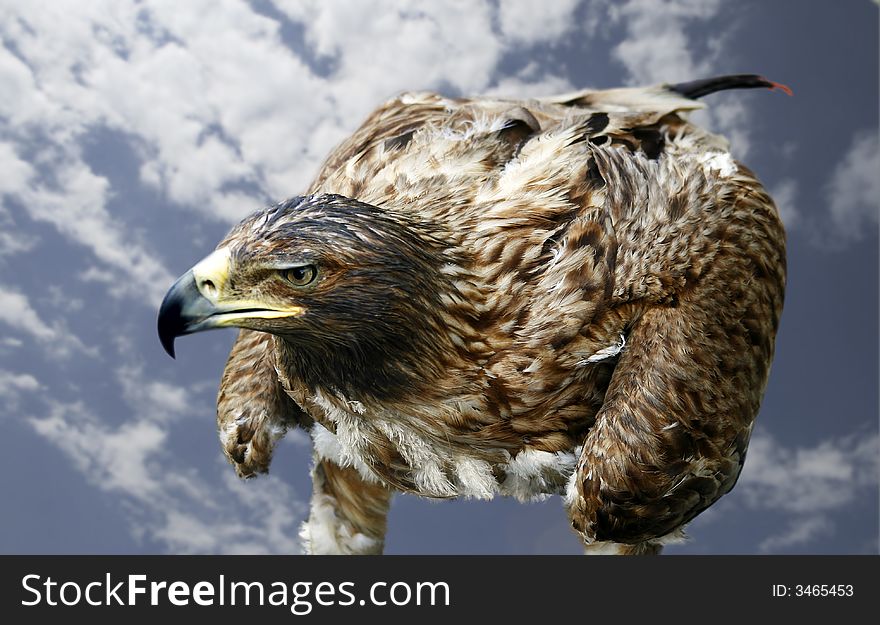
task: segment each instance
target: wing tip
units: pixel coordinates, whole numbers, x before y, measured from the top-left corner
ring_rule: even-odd
[[[764,88],[781,91],[787,95],[792,96],[793,92],[789,86],[768,79],[763,76],[755,74],[737,74],[735,75],[727,75],[668,85],[666,89],[690,99],[696,99],[719,91],[733,89]]]

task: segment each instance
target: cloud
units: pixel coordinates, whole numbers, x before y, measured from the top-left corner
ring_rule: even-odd
[[[693,50],[694,44],[688,36],[686,28],[694,21],[706,21],[716,16],[721,8],[721,0],[678,0],[658,2],[654,0],[629,0],[622,3],[615,3],[609,9],[609,16],[613,22],[623,23],[627,36],[613,48],[613,57],[622,63],[629,73],[629,83],[633,85],[688,81],[711,73],[712,57],[705,57],[697,61]]]
[[[134,409],[137,416],[143,418],[151,418],[159,422],[164,422],[193,412],[193,404],[191,397],[196,389],[203,385],[191,384],[185,386],[174,384],[161,380],[151,379],[140,365],[125,364],[117,367],[116,377],[123,397],[128,404]]]
[[[767,433],[758,432],[749,445],[747,460],[738,487],[742,489],[750,505],[795,513],[811,513],[833,510],[854,500],[864,489],[876,487],[880,465],[880,445],[877,434],[866,436],[849,436],[825,441],[812,448],[787,448]]]
[[[758,431],[753,437],[736,491],[749,509],[784,514],[789,518],[789,526],[783,531],[765,538],[759,545],[760,551],[771,552],[805,544],[834,532],[833,516],[839,511],[852,506],[869,493],[877,491],[880,466],[880,437],[875,433],[867,436],[854,434],[824,441],[813,447],[786,447],[766,432]]]
[[[199,469],[193,458],[179,452],[176,438],[187,425],[188,417],[198,415],[213,402],[216,381],[177,383],[152,374],[132,354],[136,352],[129,336],[119,336],[116,342],[120,357],[113,372],[119,397],[127,409],[122,414],[104,415],[92,408],[102,402],[83,399],[68,403],[41,393],[38,403],[46,408],[44,414],[23,419],[35,432],[61,452],[92,487],[111,496],[129,520],[132,537],[139,541],[149,540],[167,553],[291,553],[299,551],[298,528],[308,510],[302,498],[288,485],[273,475],[246,482],[239,480],[218,452],[209,470]],[[38,381],[31,376],[0,372],[0,397],[16,399],[18,394],[43,390]],[[294,431],[293,444],[301,444],[304,434]]]
[[[27,296],[12,287],[0,284],[0,322],[31,337],[39,342],[54,359],[67,359],[74,353],[78,353],[93,356],[97,356],[97,349],[93,347],[87,347],[74,335],[68,330],[64,320],[57,320],[51,323],[45,321],[32,306]]]
[[[205,502],[205,514],[194,514],[189,506],[171,507],[162,511],[162,522],[149,530],[152,538],[165,545],[170,553],[214,553],[235,555],[256,554],[291,554],[300,552],[298,529],[306,514],[306,507],[289,487],[273,475],[243,482],[226,471],[220,488],[212,487],[212,500]]]
[[[693,25],[709,23],[719,18],[724,4],[719,0],[629,0],[625,2],[610,4],[607,9],[610,22],[624,26],[626,36],[612,49],[612,57],[623,65],[628,74],[627,82],[634,86],[688,81],[729,72],[719,69],[729,57],[725,38],[716,36],[717,29],[697,31],[693,29]],[[729,98],[713,102],[710,108],[691,114],[693,121],[723,135],[730,141],[731,151],[737,158],[744,159],[750,151],[752,126],[749,109],[742,101]],[[729,22],[725,28],[732,28]]]
[[[797,208],[798,184],[794,179],[786,178],[777,182],[773,187],[768,190],[776,205],[783,222],[788,229],[796,226],[799,222],[801,218]]]
[[[40,384],[33,376],[26,374],[19,374],[0,369],[0,396],[3,396],[20,391],[34,391],[40,389]]]
[[[93,173],[83,162],[79,146],[40,146],[35,160],[52,162],[50,171],[41,176],[33,165],[20,158],[15,147],[7,142],[0,144],[0,196],[16,200],[33,219],[50,223],[64,236],[75,243],[86,247],[101,261],[113,270],[114,280],[126,295],[146,296],[146,302],[152,305],[162,299],[163,286],[174,278],[150,252],[124,232],[106,209],[109,191],[106,179]],[[6,253],[29,251],[35,243],[32,237],[23,234],[16,248],[7,248]],[[119,274],[128,279],[118,279]]]
[[[16,233],[16,235],[8,231],[0,232],[0,257],[5,256],[13,256],[23,252],[27,252],[34,248],[37,241],[35,237]]]
[[[499,80],[496,71],[507,53],[558,40],[568,32],[578,2],[567,0],[542,10],[536,20],[523,2],[435,3],[285,1],[252,3],[237,1],[156,2],[17,3],[0,23],[0,84],[0,187],[3,254],[13,257],[49,244],[15,231],[10,207],[50,227],[83,252],[82,264],[70,269],[79,280],[114,297],[128,297],[154,308],[173,279],[162,258],[163,229],[183,218],[195,218],[197,224],[234,222],[259,205],[303,191],[331,147],[350,133],[378,103],[402,90],[435,89],[453,93],[475,93],[494,88],[568,90],[567,82],[530,64]],[[305,514],[304,502],[284,483],[272,477],[241,485],[226,466],[206,471],[173,454],[176,428],[185,427],[202,384],[165,380],[129,355],[143,348],[137,335],[116,331],[103,362],[96,364],[106,379],[118,382],[106,398],[87,397],[87,389],[67,389],[80,399],[62,403],[49,392],[38,395],[45,411],[26,420],[35,432],[54,445],[95,488],[121,502],[131,519],[132,534],[159,542],[164,550],[182,552],[289,552],[297,549],[296,526]],[[45,319],[34,305],[76,299],[76,285],[61,290],[47,287],[38,300],[19,284],[0,290],[0,322],[60,356],[87,350],[69,331],[66,318]],[[93,162],[93,137],[110,135],[129,147],[137,179],[119,179]],[[6,398],[37,392],[36,377],[11,372],[0,380]],[[152,191],[159,200],[148,219],[136,219],[126,201],[133,190]],[[6,337],[3,349],[15,349],[23,344],[19,337]],[[120,423],[119,400],[129,409]]]
[[[843,240],[859,240],[866,231],[875,231],[880,213],[880,152],[878,148],[878,128],[869,128],[853,134],[849,148],[835,168],[825,189],[826,197],[835,236]]]
[[[217,467],[226,477],[219,482],[209,479],[170,452],[170,427],[161,418],[138,417],[117,425],[112,425],[95,416],[82,403],[66,404],[50,401],[48,415],[26,420],[36,432],[66,455],[92,486],[119,499],[130,519],[133,535],[156,542],[169,553],[290,553],[298,550],[297,530],[305,515],[306,507],[289,486],[272,476],[243,484],[234,477],[228,467]]]
[[[35,377],[29,374],[17,373],[2,369],[0,369],[0,405],[7,416],[18,410],[21,396],[23,394],[32,393],[41,390],[43,387]]]
[[[135,296],[154,307],[173,278],[152,246],[143,242],[110,212],[109,204],[125,200],[106,178],[91,169],[82,144],[97,129],[108,129],[127,141],[138,158],[141,183],[177,204],[208,218],[232,223],[262,204],[302,192],[331,147],[352,131],[376,104],[402,90],[435,88],[475,93],[493,86],[493,74],[507,49],[555,40],[568,30],[577,2],[566,0],[527,19],[531,9],[523,2],[505,2],[500,10],[489,2],[409,4],[378,0],[355,3],[308,1],[266,3],[277,20],[243,2],[227,0],[220,2],[87,3],[70,6],[20,3],[0,26],[0,79],[5,87],[0,109],[5,141],[0,144],[0,194],[18,201],[32,218],[52,224],[63,236],[87,248],[99,263],[81,276],[104,284],[112,296]],[[295,24],[304,30],[303,41],[284,40],[282,26]],[[328,74],[310,64],[310,58],[330,59]],[[493,29],[493,19],[502,25],[500,33]],[[557,79],[546,86],[563,86]]]
[[[763,553],[779,553],[792,547],[810,543],[819,538],[833,533],[833,524],[828,518],[820,516],[819,517],[797,518],[791,522],[788,528],[782,533],[768,537],[759,544],[759,551]]]
[[[77,469],[103,490],[114,492],[123,492],[144,502],[165,497],[161,483],[159,465],[150,461],[151,457],[161,450],[168,435],[156,424],[143,420],[125,423],[115,428],[100,422],[80,403],[67,405],[53,402],[49,416],[29,421],[36,432],[59,447],[70,459]]]
[[[728,140],[731,152],[735,158],[742,160],[749,155],[752,143],[753,119],[750,118],[751,112],[742,100],[737,100],[733,95],[726,99],[713,101],[710,108],[695,112],[693,119],[694,123],[703,124],[713,131],[721,134]],[[718,74],[716,70],[710,74]],[[701,119],[705,116],[705,120]]]
[[[514,0],[472,3],[329,2],[313,0],[156,2],[14,3],[0,22],[0,85],[0,199],[0,254],[11,258],[49,244],[19,230],[7,210],[11,204],[82,249],[85,266],[74,269],[89,286],[154,307],[174,276],[166,269],[162,246],[166,229],[187,218],[201,224],[231,223],[263,203],[297,193],[306,187],[330,148],[350,133],[378,103],[402,90],[435,89],[448,92],[538,95],[571,89],[566,79],[538,60],[500,72],[512,54],[528,54],[530,46],[553,45],[570,35],[579,3],[567,0],[541,6]],[[103,403],[81,390],[79,403],[61,404],[29,373],[0,371],[0,396],[11,402],[30,394],[46,395],[44,412],[26,421],[98,489],[126,507],[133,532],[173,552],[295,552],[296,526],[306,512],[303,498],[275,476],[241,484],[226,466],[197,467],[194,459],[174,455],[175,436],[191,416],[194,385],[186,379],[170,381],[119,354],[144,350],[143,337],[132,332],[131,344],[102,365],[105,379],[119,383]],[[807,543],[833,531],[832,513],[876,485],[876,439],[837,439],[813,448],[788,448],[767,435],[757,434],[739,487],[752,509],[781,511],[791,519],[790,530],[761,543],[769,551]],[[724,42],[698,35],[693,28],[720,16],[721,0],[631,1],[591,3],[587,32],[605,16],[625,34],[612,53],[633,84],[692,79],[714,73],[725,53]],[[875,220],[877,141],[856,137],[827,187],[832,217],[846,233]],[[16,284],[0,287],[0,323],[59,357],[91,352],[69,331],[67,319],[42,316],[41,300]],[[120,180],[92,165],[86,145],[98,130],[122,139],[133,153],[137,180]],[[750,137],[749,110],[742,102],[715,102],[704,120],[730,137],[737,155],[747,152]],[[156,193],[152,231],[126,212],[127,195],[139,185]],[[796,221],[797,185],[786,178],[773,191],[787,222]],[[2,350],[16,350],[26,343],[17,335],[0,339]],[[121,423],[117,399],[128,408]]]
[[[550,73],[542,73],[539,65],[533,62],[528,64],[515,74],[501,77],[490,87],[482,92],[487,95],[505,98],[518,97],[540,97],[550,94],[566,93],[576,90],[566,78]]]
[[[574,11],[578,6],[580,0],[560,0],[550,3],[537,4],[530,0],[500,0],[498,11],[501,31],[505,39],[509,42],[531,44],[547,41],[557,41],[570,32],[576,23],[573,18]]]

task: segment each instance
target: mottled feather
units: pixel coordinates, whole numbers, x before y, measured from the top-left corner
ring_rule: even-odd
[[[265,263],[282,257],[316,264],[322,279],[294,299],[306,312],[292,320],[247,321],[227,363],[218,403],[219,427],[226,454],[244,477],[267,470],[274,442],[294,424],[310,430],[316,446],[315,497],[304,535],[311,551],[380,552],[390,494],[397,490],[433,497],[510,495],[525,499],[563,493],[572,524],[588,547],[612,543],[625,553],[651,553],[735,485],[769,373],[785,284],[784,232],[775,206],[753,174],[729,155],[726,141],[689,123],[684,114],[703,105],[681,94],[704,83],[684,86],[588,91],[542,99],[448,98],[432,93],[405,93],[381,106],[329,156],[306,195],[254,214],[235,228],[219,247],[232,251],[223,297],[276,302],[290,296]]]

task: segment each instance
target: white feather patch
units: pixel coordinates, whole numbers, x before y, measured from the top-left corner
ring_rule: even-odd
[[[328,419],[337,425],[335,435],[317,422],[310,431],[317,455],[331,461],[342,467],[354,467],[363,479],[376,483],[381,481],[371,469],[365,459],[369,451],[366,444],[367,440],[361,430],[362,418],[338,407],[318,391],[313,398],[313,402],[323,409]],[[361,402],[344,402],[350,409],[354,403],[364,412]]]
[[[584,550],[585,555],[622,555],[626,553],[630,553],[634,545],[630,545],[607,541],[596,541],[585,545]],[[648,545],[660,546],[662,547],[671,544],[680,544],[687,540],[683,527],[681,527],[668,534],[648,541]]]
[[[565,508],[572,508],[580,496],[577,487],[577,481],[578,471],[573,470],[566,484],[564,499]]]
[[[616,357],[622,352],[626,344],[626,338],[622,333],[620,336],[620,341],[598,351],[589,357],[578,362],[576,366],[584,366]]]
[[[450,449],[408,424],[405,415],[362,415],[363,405],[334,396],[329,397],[319,392],[312,399],[335,425],[336,434],[319,424],[312,426],[311,435],[317,456],[345,467],[354,467],[364,479],[379,483],[382,479],[373,472],[368,461],[371,451],[366,433],[370,430],[381,432],[392,443],[410,469],[410,476],[419,494],[430,497],[470,497],[489,500],[497,494],[512,496],[524,501],[535,500],[562,493],[561,483],[566,481],[574,470],[581,448],[570,451],[550,452],[525,449],[499,467],[506,475],[499,485],[491,464],[462,450]]]
[[[491,466],[488,462],[466,457],[460,457],[455,464],[456,481],[464,495],[480,499],[492,499],[499,490],[499,486],[493,474]]]
[[[592,556],[595,555],[623,555],[623,549],[629,546],[613,542],[602,541],[589,544],[584,546],[584,554]]]
[[[459,494],[444,470],[447,460],[444,454],[437,450],[435,445],[412,428],[387,421],[377,421],[375,425],[395,446],[412,471],[412,478],[417,488],[429,496],[446,497]]]
[[[547,480],[551,477],[560,477],[567,478],[574,470],[579,454],[579,450],[571,452],[549,452],[529,449],[518,453],[505,466],[506,476],[501,485],[501,492],[506,495],[512,496],[522,501],[531,501],[540,500],[559,490]]]
[[[705,169],[716,171],[725,177],[730,177],[738,171],[736,163],[729,153],[725,152],[707,152],[699,158]]]
[[[329,495],[319,493],[314,495],[312,499],[309,519],[303,523],[299,533],[303,549],[306,554],[346,555],[363,554],[377,554],[381,552],[382,545],[380,541],[358,532],[353,532],[348,525],[340,521],[335,512],[336,506],[336,499]]]
[[[343,453],[337,436],[320,424],[316,423],[313,427],[310,432],[316,453],[319,458],[333,462],[338,465],[343,466]]]

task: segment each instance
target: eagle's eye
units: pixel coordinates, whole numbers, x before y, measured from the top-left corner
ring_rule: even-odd
[[[317,275],[317,268],[313,265],[303,265],[284,270],[282,274],[287,281],[296,286],[305,286],[313,282]]]

